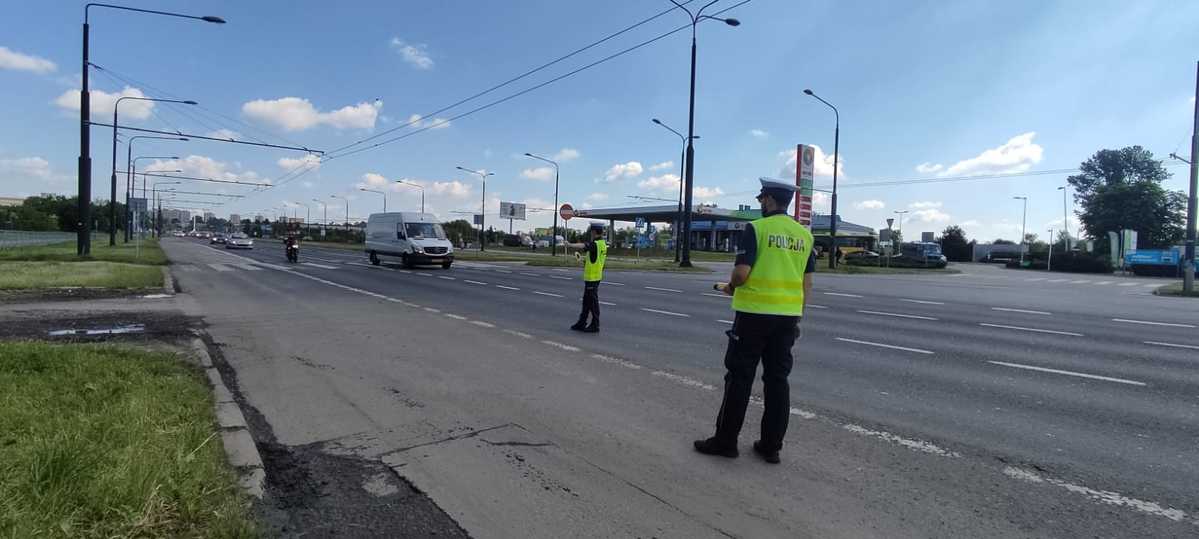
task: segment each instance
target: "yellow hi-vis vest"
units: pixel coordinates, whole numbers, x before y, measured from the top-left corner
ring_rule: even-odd
[[[751,223],[755,234],[757,248],[756,257],[747,281],[735,289],[732,306],[735,311],[759,314],[795,316],[802,316],[804,303],[803,281],[807,263],[814,245],[814,239],[810,230],[783,213],[755,220]]]
[[[607,247],[605,240],[600,239],[594,241],[596,248],[597,254],[595,263],[591,262],[589,254],[584,254],[584,258],[585,262],[583,274],[583,280],[587,282],[602,281],[603,269],[606,257]]]

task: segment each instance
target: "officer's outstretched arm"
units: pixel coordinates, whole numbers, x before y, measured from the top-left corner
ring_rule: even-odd
[[[744,264],[739,264],[733,267],[729,282],[725,286],[723,290],[726,294],[732,294],[736,288],[742,285],[747,281],[752,269],[750,265]]]

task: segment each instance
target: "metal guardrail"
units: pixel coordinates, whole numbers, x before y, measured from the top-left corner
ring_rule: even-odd
[[[8,249],[20,247],[45,245],[58,243],[75,240],[77,236],[74,232],[40,231],[0,230],[0,249]]]

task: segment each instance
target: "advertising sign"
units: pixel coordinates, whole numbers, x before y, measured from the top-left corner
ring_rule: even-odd
[[[813,212],[812,207],[814,188],[815,148],[809,145],[799,144],[796,148],[796,170],[795,183],[800,189],[795,201],[794,217],[797,221],[806,226],[811,226]]]
[[[473,221],[474,225],[482,226],[483,222],[483,215],[479,214],[474,214],[473,217]]]
[[[526,205],[523,203],[506,202],[500,201],[500,217],[515,220],[526,220]]]
[[[934,242],[935,238],[935,232],[921,232],[921,242]]]

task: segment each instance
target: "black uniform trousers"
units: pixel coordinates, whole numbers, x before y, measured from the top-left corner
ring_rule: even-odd
[[[599,323],[600,307],[598,297],[598,287],[602,281],[585,281],[585,285],[582,303],[582,310],[577,323],[581,325],[586,324],[589,316],[591,319],[590,325],[597,328]]]
[[[765,450],[779,451],[788,425],[790,408],[788,376],[793,366],[792,347],[799,335],[799,317],[736,312],[733,329],[726,332],[730,339],[725,358],[726,373],[724,395],[717,421],[715,439],[724,447],[735,447],[742,427],[759,361],[763,363],[764,405],[760,439]]]

